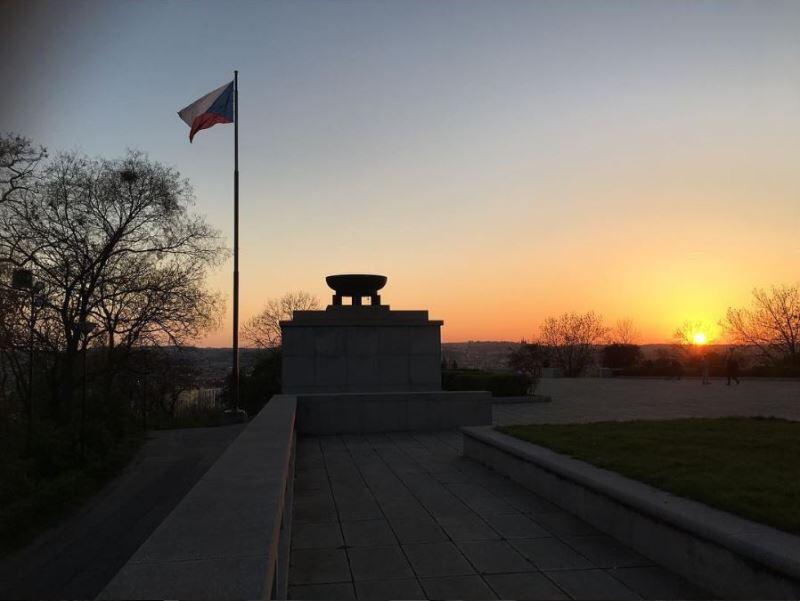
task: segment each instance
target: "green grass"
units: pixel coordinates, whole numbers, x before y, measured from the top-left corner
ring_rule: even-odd
[[[502,432],[610,470],[670,492],[796,534],[800,534],[800,422],[771,418],[732,418],[684,419],[661,421],[606,422],[581,424],[509,426],[497,428]]]

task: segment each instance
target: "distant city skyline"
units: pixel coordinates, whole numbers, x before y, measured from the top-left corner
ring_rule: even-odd
[[[194,185],[198,209],[232,243],[232,125],[220,125],[199,133],[192,144],[176,111],[240,73],[241,267],[241,320],[246,321],[270,298],[304,289],[328,304],[324,275],[346,272],[381,273],[390,277],[382,298],[394,308],[427,309],[433,319],[444,319],[443,341],[532,339],[544,317],[569,311],[602,313],[609,325],[623,317],[635,321],[643,343],[668,341],[684,321],[701,321],[713,328],[728,307],[749,304],[751,288],[797,283],[800,251],[800,2],[690,2],[316,1],[240,3],[84,2],[9,2],[3,4],[0,129],[26,135],[54,152],[76,150],[114,158],[132,147],[176,168]],[[227,297],[227,319],[198,345],[230,345],[230,262],[212,274],[209,284]]]

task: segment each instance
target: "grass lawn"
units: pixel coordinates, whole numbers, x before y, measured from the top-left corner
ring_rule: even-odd
[[[796,534],[800,534],[800,423],[776,418],[731,418],[586,423],[582,424],[510,426],[497,428],[502,432],[610,470],[670,492]]]

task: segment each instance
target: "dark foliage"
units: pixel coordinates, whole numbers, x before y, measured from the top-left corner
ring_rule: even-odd
[[[602,363],[604,367],[615,369],[619,369],[631,367],[640,363],[642,359],[642,355],[640,347],[634,344],[629,344],[615,343],[604,347],[602,353]]]
[[[240,400],[241,408],[247,412],[248,416],[252,417],[260,411],[273,395],[281,394],[281,377],[282,357],[280,347],[261,350],[252,369],[249,373],[240,373]],[[225,381],[223,396],[226,407],[231,405],[231,377],[229,373]]]
[[[528,393],[533,394],[537,388],[541,375],[541,371],[548,361],[548,349],[537,343],[528,343],[523,340],[519,346],[510,350],[507,357],[507,365],[513,372],[523,375],[528,379],[529,385]]]
[[[530,379],[526,374],[512,373],[490,372],[468,369],[461,369],[457,370],[442,370],[442,385],[444,390],[453,391],[490,391],[495,397],[516,396],[523,396],[528,393],[531,385]]]

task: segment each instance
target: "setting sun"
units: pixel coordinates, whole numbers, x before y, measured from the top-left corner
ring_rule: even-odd
[[[701,332],[697,332],[693,334],[693,340],[694,344],[699,345],[703,345],[707,343],[707,337],[705,333]]]

